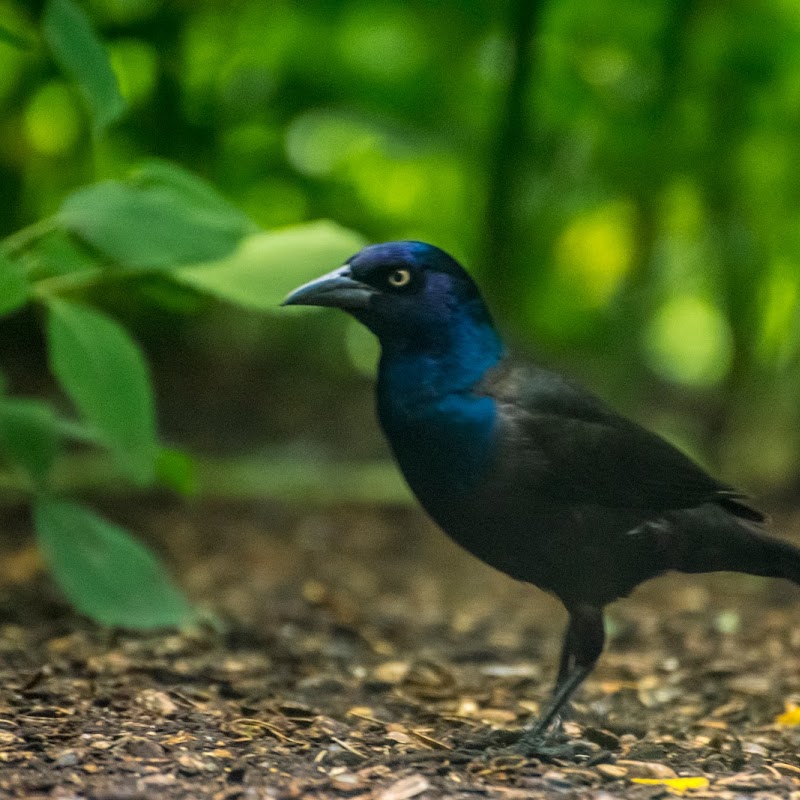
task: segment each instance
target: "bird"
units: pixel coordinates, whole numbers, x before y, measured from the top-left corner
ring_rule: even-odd
[[[527,723],[510,749],[529,756],[540,751],[550,728],[557,729],[569,700],[597,663],[605,644],[604,611],[607,604],[630,593],[638,584],[672,570],[687,573],[733,571],[800,582],[800,549],[764,531],[765,517],[742,492],[718,480],[658,434],[621,415],[586,388],[559,373],[514,354],[506,347],[475,281],[456,259],[432,244],[416,241],[395,241],[366,246],[338,268],[295,289],[281,305],[310,305],[343,309],[375,334],[381,346],[376,388],[377,416],[401,472],[416,498],[440,528],[464,549],[499,571],[555,595],[569,613],[554,688],[540,715]]]

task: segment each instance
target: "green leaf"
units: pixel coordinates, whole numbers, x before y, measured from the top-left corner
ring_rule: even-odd
[[[44,37],[55,59],[64,72],[78,85],[86,101],[92,116],[94,133],[98,134],[121,115],[125,109],[125,104],[105,46],[94,30],[88,16],[74,0],[48,0],[43,17],[43,31]]]
[[[90,253],[89,249],[82,243],[78,241],[67,231],[56,229],[38,240],[34,252],[29,255],[30,271],[30,278],[34,283],[52,277],[87,271],[98,267],[98,261],[96,255]]]
[[[87,445],[91,445],[101,447],[105,447],[105,442],[101,436],[93,429],[79,422],[73,420],[57,417],[55,421],[56,430],[60,438]]]
[[[157,449],[154,404],[148,368],[141,350],[118,323],[97,311],[83,306],[55,299],[48,299],[49,312],[47,333],[51,369],[91,427],[97,430],[114,453],[119,463],[137,483],[144,485],[152,482]]]
[[[196,612],[170,579],[163,566],[151,551],[135,540],[123,529],[105,520],[78,504],[41,497],[34,505],[34,523],[40,548],[57,582],[76,609],[102,624],[135,629],[150,629],[185,625],[196,619]]]
[[[58,438],[56,417],[49,404],[38,400],[1,398],[0,403],[0,446],[11,462],[20,466],[28,473],[37,485],[42,486],[46,484],[49,473],[58,451]]]
[[[25,305],[28,299],[30,287],[22,267],[18,264],[8,259],[0,253],[0,316],[13,312]]]
[[[120,266],[143,269],[164,269],[196,262],[222,258],[230,253],[253,227],[247,217],[230,205],[199,179],[179,169],[163,165],[146,167],[138,176],[139,185],[117,181],[105,181],[79,190],[68,197],[59,210],[57,219],[67,229]]]
[[[158,456],[156,464],[156,474],[159,481],[166,486],[185,496],[191,496],[197,494],[197,479],[195,463],[191,456],[180,450],[169,448],[162,448]]]
[[[245,232],[255,230],[254,223],[239,209],[233,205],[210,184],[193,173],[171,162],[158,159],[151,159],[140,164],[131,174],[131,182],[142,189],[162,187],[170,190],[177,196],[181,197],[184,203],[199,212],[207,214],[218,223],[225,221],[231,228]]]
[[[0,42],[11,46],[21,50],[28,50],[33,46],[29,40],[17,33],[2,25],[0,25]]]
[[[186,267],[171,273],[173,277],[201,291],[250,309],[274,311],[285,296],[300,284],[340,265],[344,260],[362,247],[365,242],[361,236],[330,221],[319,221],[276,231],[260,233],[248,237],[232,255],[215,263]]]

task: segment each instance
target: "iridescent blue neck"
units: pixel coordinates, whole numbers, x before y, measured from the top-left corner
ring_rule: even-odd
[[[481,322],[465,317],[461,319],[452,319],[437,339],[428,339],[424,347],[415,346],[412,342],[383,341],[377,394],[379,418],[406,478],[422,501],[433,503],[438,496],[469,490],[481,476],[491,457],[491,445],[496,413],[494,401],[488,397],[475,394],[472,390],[490,368],[497,364],[503,354],[502,342],[490,322]]]
[[[389,338],[381,339],[382,351],[379,374],[379,393],[388,390],[401,405],[411,406],[432,401],[447,395],[467,392],[480,381],[487,370],[496,365],[503,355],[504,347],[490,320],[478,322],[468,317],[449,320],[449,324],[427,336],[423,331],[418,338],[400,340]]]

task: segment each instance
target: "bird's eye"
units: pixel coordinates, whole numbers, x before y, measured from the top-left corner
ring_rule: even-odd
[[[390,285],[395,288],[401,288],[407,285],[411,280],[411,274],[409,270],[400,268],[393,271],[388,275],[387,280]]]

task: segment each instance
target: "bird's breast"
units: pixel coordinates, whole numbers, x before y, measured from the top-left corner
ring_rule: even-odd
[[[390,394],[378,395],[378,416],[400,467],[411,488],[426,507],[443,498],[450,498],[469,491],[481,481],[493,458],[496,409],[493,399],[466,393],[455,393],[436,397],[416,398],[412,401]]]

